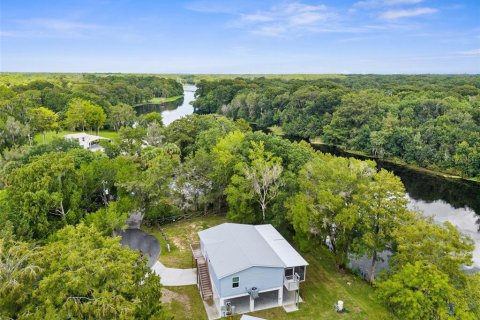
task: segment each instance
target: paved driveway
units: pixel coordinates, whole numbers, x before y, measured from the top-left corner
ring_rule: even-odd
[[[121,243],[123,246],[127,246],[132,250],[139,250],[143,254],[148,256],[148,261],[147,266],[152,267],[156,262],[161,251],[160,245],[158,241],[154,236],[147,233],[137,228],[129,228],[120,233],[121,239]]]
[[[151,268],[153,272],[160,276],[161,280],[161,284],[165,286],[177,286],[194,285],[197,283],[196,268],[188,269],[168,268],[163,265],[160,261],[156,261],[154,265]]]

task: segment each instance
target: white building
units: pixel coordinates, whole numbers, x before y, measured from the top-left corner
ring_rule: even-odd
[[[78,141],[81,146],[85,149],[91,150],[92,151],[96,151],[98,150],[103,151],[103,149],[98,143],[101,139],[105,139],[109,140],[110,139],[99,136],[91,135],[84,132],[80,132],[82,133],[68,134],[63,137],[68,140],[74,140]]]

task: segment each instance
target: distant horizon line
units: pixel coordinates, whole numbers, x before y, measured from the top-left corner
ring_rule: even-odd
[[[88,72],[78,71],[80,72],[70,71],[61,72],[55,71],[0,71],[0,74],[101,74],[105,75],[116,74],[123,74],[127,75],[131,74],[152,75],[182,75],[186,76],[193,75],[209,75],[226,76],[233,75],[242,76],[246,75],[251,76],[277,75],[282,76],[303,75],[301,76],[318,75],[380,75],[446,75],[444,76],[452,75],[454,76],[459,75],[468,75],[475,76],[480,75],[480,73],[188,73],[182,72],[176,73],[164,72],[166,73],[158,72]]]

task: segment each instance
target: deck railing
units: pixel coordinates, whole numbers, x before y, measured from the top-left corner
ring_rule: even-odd
[[[199,259],[197,258],[203,257],[203,255],[201,251],[201,248],[199,243],[192,243],[194,244],[190,244],[190,248],[192,253],[192,255],[194,259]]]
[[[192,267],[194,263],[197,270],[197,284],[199,287],[201,296],[205,300],[211,298],[213,295],[212,286],[210,281],[210,277],[208,265],[201,251],[200,243],[194,243],[189,245],[192,253]]]
[[[290,276],[285,276],[284,279],[284,284],[285,288],[289,291],[297,290],[299,289],[300,279],[299,275],[297,274]]]

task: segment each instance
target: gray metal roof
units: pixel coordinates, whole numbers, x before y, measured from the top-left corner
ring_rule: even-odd
[[[254,226],[264,239],[283,262],[285,267],[305,266],[309,264],[273,226],[269,224],[261,225]]]
[[[225,223],[199,232],[199,236],[204,245],[207,252],[208,258],[218,278],[222,278],[235,273],[255,266],[272,267],[279,267],[283,268],[288,266],[292,263],[298,263],[296,266],[309,265],[278,232],[270,225],[255,226],[242,224]]]

